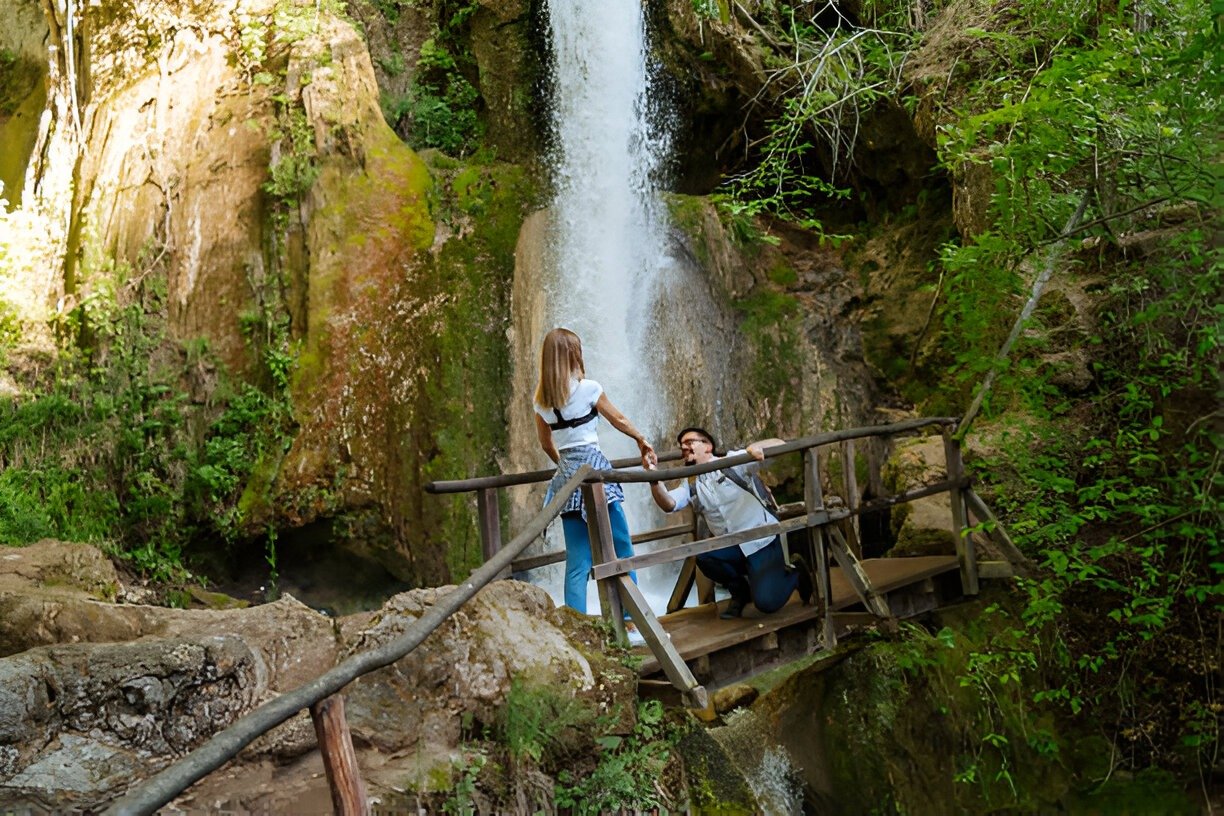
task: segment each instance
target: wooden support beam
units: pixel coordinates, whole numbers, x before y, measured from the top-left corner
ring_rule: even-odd
[[[482,545],[483,560],[487,562],[495,556],[502,546],[499,499],[497,488],[484,488],[477,492],[477,513]],[[510,576],[510,569],[505,569],[498,575],[498,579],[503,579]]]
[[[860,561],[853,555],[840,531],[834,526],[830,530],[829,550],[841,568],[843,576],[867,609],[883,619],[891,615],[886,602],[874,588]]]
[[[809,525],[819,525],[844,519],[851,515],[860,515],[951,490],[955,483],[945,480],[891,496],[866,502],[854,510],[840,509],[831,511],[823,509],[808,519]],[[677,547],[697,543],[696,553],[729,546],[736,542],[721,537],[716,544],[706,548],[698,542],[706,540],[699,537],[697,541],[678,545],[635,556],[633,561],[616,562],[619,567],[604,566],[603,570],[610,574],[634,570],[682,559],[694,555],[693,551],[679,551]],[[521,572],[566,560],[564,550],[515,560],[510,568],[515,572]],[[785,506],[790,510],[779,515],[784,523],[803,516],[805,512],[803,502]],[[699,597],[702,603],[709,603],[712,596],[701,594],[704,590],[703,576],[698,572],[698,583]],[[754,532],[734,534],[741,537],[737,541],[750,540],[766,533]],[[634,542],[650,540],[651,531],[633,536]],[[681,534],[680,527],[688,528],[692,525],[676,525],[662,530],[677,530],[676,535]],[[968,485],[968,480],[963,478],[959,484]]]
[[[615,560],[616,556],[603,483],[592,484],[584,483],[581,487],[586,514],[593,567],[605,561]],[[618,642],[627,646],[628,642],[619,595],[608,581],[599,581],[598,592],[602,615],[611,626]]]
[[[615,585],[631,617],[665,674],[675,687],[683,693],[689,706],[698,709],[704,709],[710,704],[706,689],[699,684],[674,646],[635,583],[627,576],[622,575],[608,580]]]
[[[967,488],[963,494],[967,508],[983,525],[986,533],[999,548],[1011,564],[1017,568],[1017,573],[1026,576],[1033,574],[1037,569],[1032,561],[1019,550],[995,515],[972,488]]]
[[[695,557],[688,557],[683,562],[676,583],[668,602],[666,609],[669,614],[682,608],[696,580],[697,572]]]
[[[832,514],[824,513],[815,517],[801,517],[764,525],[752,529],[672,546],[622,559],[618,559],[594,565],[592,574],[598,580],[661,564],[668,563],[760,538],[782,534],[805,527],[826,522]],[[839,511],[837,518],[845,517],[845,511]]]
[[[960,564],[962,588],[966,595],[978,595],[979,585],[975,544],[967,533],[967,516],[964,497],[965,489],[962,484],[964,476],[964,470],[959,443],[955,440],[950,430],[945,428],[942,432],[948,480],[955,485],[950,491],[953,531],[955,537],[957,558]]]
[[[684,535],[693,533],[693,522],[687,522],[632,534],[631,541],[635,544],[650,542]],[[566,556],[565,550],[560,550],[515,560],[511,565],[511,571],[518,573],[565,561]]]
[[[878,625],[880,618],[871,612],[835,612],[832,616],[835,627],[840,631],[847,631],[853,629],[874,627]]]
[[[841,454],[843,470],[843,481],[846,507],[852,514],[845,523],[845,534],[850,546],[851,551],[857,558],[862,559],[862,548],[859,533],[859,520],[855,512],[860,504],[860,497],[858,489],[855,462],[855,442],[852,438],[841,443]]]
[[[694,525],[693,521],[688,521],[638,533],[632,535],[631,540],[634,544],[645,543],[694,533]]]
[[[814,573],[817,602],[822,620],[822,641],[825,649],[831,650],[836,647],[837,637],[831,614],[832,593],[830,572],[828,566],[826,543],[823,531],[818,527],[808,528],[810,550],[815,563],[808,566]],[[805,508],[809,517],[825,512],[820,477],[818,458],[814,449],[804,450],[804,468]]]
[[[753,641],[753,648],[757,651],[776,651],[779,647],[778,635],[776,631],[772,631]]]
[[[564,562],[566,558],[566,554],[563,550],[546,553],[540,555],[519,559],[513,562],[510,567],[513,572],[518,573],[528,571],[552,564]]]
[[[333,810],[337,816],[367,816],[370,812],[366,790],[358,767],[349,729],[345,717],[343,697],[338,694],[333,694],[309,707],[330,790]]]

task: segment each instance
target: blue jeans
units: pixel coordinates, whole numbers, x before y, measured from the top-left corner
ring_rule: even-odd
[[[768,545],[749,556],[745,556],[739,546],[733,546],[697,556],[695,561],[702,573],[716,583],[727,588],[732,596],[745,602],[751,601],[761,613],[771,613],[783,607],[798,586],[798,572],[786,569],[780,538],[776,536]]]
[[[566,513],[561,516],[566,547],[566,567],[564,591],[564,604],[586,615],[588,578],[592,565],[592,556],[587,524],[578,513]],[[626,518],[619,501],[607,504],[616,555],[620,558],[632,557],[633,550]],[[631,578],[636,582],[636,574],[631,572]]]

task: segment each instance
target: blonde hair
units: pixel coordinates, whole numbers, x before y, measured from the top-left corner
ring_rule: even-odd
[[[541,350],[539,378],[534,401],[543,408],[557,409],[565,405],[569,398],[571,387],[571,379],[585,377],[581,340],[573,331],[559,327],[552,330],[545,336]]]

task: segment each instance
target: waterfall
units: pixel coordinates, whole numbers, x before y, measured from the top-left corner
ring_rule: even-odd
[[[649,367],[650,325],[659,277],[666,264],[666,216],[656,194],[656,182],[669,145],[651,95],[643,8],[639,0],[607,0],[598,4],[578,0],[548,0],[554,59],[554,147],[551,162],[556,190],[552,267],[545,290],[545,313],[555,324],[568,326],[582,336],[588,370],[607,388],[610,397],[644,430],[653,430],[666,418],[655,389],[641,387],[657,377]],[[610,456],[632,454],[636,449],[613,431],[606,449]]]
[[[541,276],[542,303],[536,347],[547,329],[561,324],[581,335],[588,376],[601,382],[610,399],[657,445],[665,442],[674,422],[660,387],[667,373],[660,370],[653,327],[657,298],[668,269],[665,210],[656,188],[670,145],[665,117],[652,89],[643,4],[638,0],[547,0],[553,56],[553,149],[550,161],[555,188],[548,258]],[[661,517],[643,485],[627,487],[625,509],[633,532],[655,525]],[[628,438],[601,422],[600,442],[609,458],[637,455],[637,448]],[[667,576],[638,576],[651,595],[671,591]],[[598,609],[592,584],[588,609]],[[561,543],[559,528],[552,540]]]

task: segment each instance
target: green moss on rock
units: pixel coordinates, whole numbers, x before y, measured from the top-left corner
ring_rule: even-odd
[[[760,394],[772,395],[784,404],[802,404],[797,391],[802,363],[799,356],[801,345],[798,338],[800,305],[794,296],[771,289],[759,288],[735,304],[745,315],[740,329],[756,351],[756,358],[749,375],[753,389]]]
[[[536,206],[541,191],[522,167],[501,163],[475,163],[454,167],[447,165],[433,168],[438,181],[437,216],[451,230],[453,236],[439,247],[421,284],[439,302],[433,331],[420,338],[422,359],[432,361],[430,376],[423,381],[413,434],[420,454],[421,481],[462,478],[499,471],[497,457],[507,446],[506,407],[511,371],[507,333],[509,329],[509,304],[519,230],[526,215]],[[445,546],[444,560],[450,576],[461,577],[483,561],[472,495],[432,498],[424,508],[426,522]]]
[[[724,749],[703,726],[695,722],[681,735],[676,747],[683,759],[688,780],[688,792],[693,814],[752,814],[758,811],[757,804],[747,781],[726,754]]]

